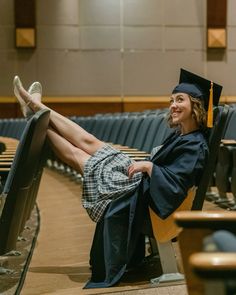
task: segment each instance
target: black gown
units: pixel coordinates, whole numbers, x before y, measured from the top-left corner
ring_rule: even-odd
[[[118,282],[128,267],[132,266],[134,262],[139,262],[143,259],[145,254],[143,225],[149,216],[148,205],[163,219],[167,217],[177,209],[187,195],[187,190],[194,185],[198,185],[208,154],[208,147],[204,135],[199,131],[195,131],[185,135],[174,133],[169,136],[151,160],[154,163],[151,178],[146,174],[144,174],[141,182],[137,189],[128,195],[119,198],[111,202],[105,212],[101,221],[97,223],[90,255],[90,261],[92,272],[91,280],[85,285],[85,288],[102,288],[112,286]]]

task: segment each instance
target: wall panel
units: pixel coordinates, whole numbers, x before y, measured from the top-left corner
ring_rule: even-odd
[[[236,6],[235,0],[228,0],[227,18],[228,48],[222,53],[217,50],[208,55],[206,45],[206,19],[207,13],[205,0],[36,0],[36,28],[38,33],[37,48],[33,50],[16,49],[14,45],[14,0],[1,0],[0,19],[0,63],[1,67],[0,88],[0,97],[13,95],[12,82],[14,75],[18,74],[27,88],[35,79],[42,83],[44,96],[49,97],[53,96],[60,97],[102,96],[106,97],[115,96],[122,100],[125,96],[150,97],[168,96],[173,87],[177,84],[180,67],[190,70],[214,80],[224,86],[223,95],[236,95],[236,85],[235,81],[236,71],[236,20],[235,16]],[[125,109],[145,108],[145,104],[129,102],[120,104],[118,108]],[[83,112],[87,112],[87,106],[83,106]],[[64,104],[65,113],[68,107]],[[112,109],[107,103],[107,109]]]

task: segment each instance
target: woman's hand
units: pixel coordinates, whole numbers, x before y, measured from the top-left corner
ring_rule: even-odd
[[[145,172],[150,176],[151,176],[153,165],[153,163],[149,161],[140,161],[136,162],[133,162],[128,168],[128,177],[131,178],[132,178],[135,173],[140,172]]]

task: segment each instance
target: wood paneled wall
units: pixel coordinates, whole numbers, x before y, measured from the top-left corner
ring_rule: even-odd
[[[113,97],[102,97],[45,97],[43,101],[47,106],[57,111],[66,116],[86,116],[93,115],[99,113],[131,112],[138,112],[150,109],[156,109],[165,108],[169,106],[169,97],[165,96],[153,97],[125,97],[123,98],[115,96]],[[18,103],[15,98],[11,97],[0,97],[0,118],[13,118],[22,117],[21,111]],[[223,96],[220,101],[222,103],[231,104],[236,103],[236,96]]]

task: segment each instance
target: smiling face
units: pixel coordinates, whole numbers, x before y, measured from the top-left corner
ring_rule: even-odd
[[[170,105],[169,110],[170,108],[170,114],[172,121],[173,125],[179,125],[182,133],[187,133],[192,131],[198,128],[198,125],[192,114],[192,104],[189,95],[184,93],[176,93],[171,95],[170,101]]]

